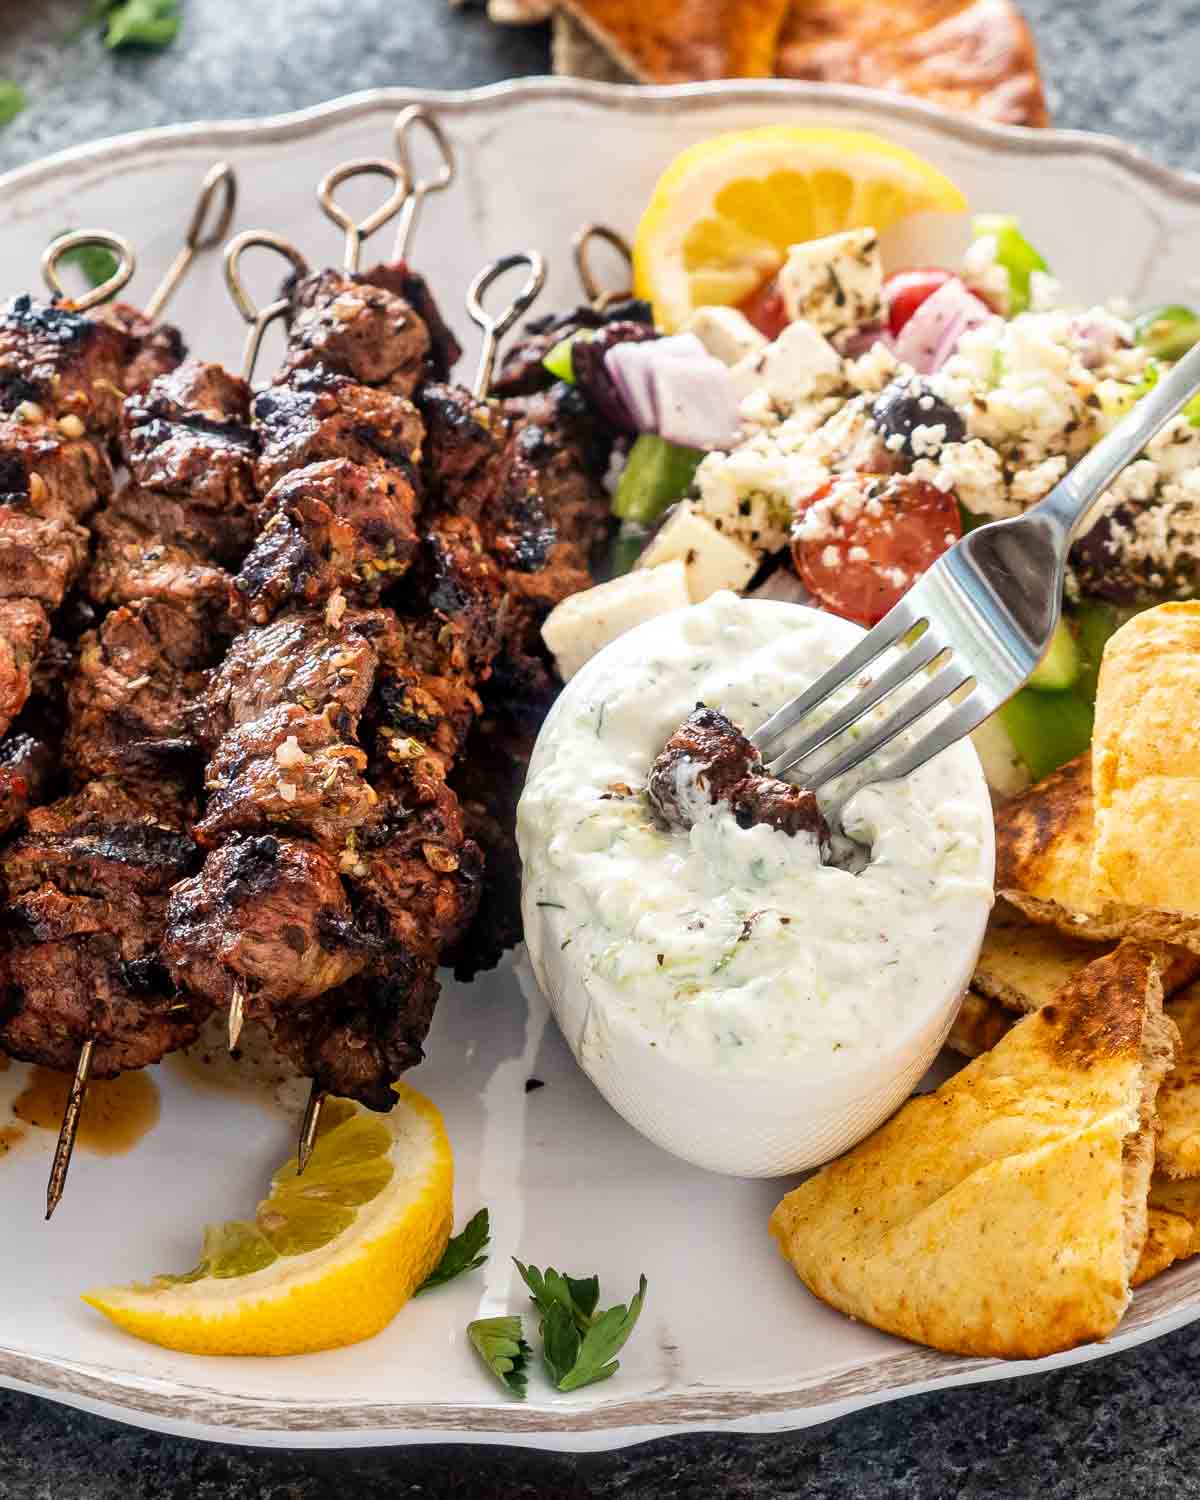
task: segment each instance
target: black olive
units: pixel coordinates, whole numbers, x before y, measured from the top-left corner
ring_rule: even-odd
[[[871,408],[872,423],[885,441],[899,436],[904,442],[900,450],[910,457],[926,456],[914,453],[911,442],[913,432],[918,427],[945,427],[943,442],[962,442],[966,435],[965,422],[958,412],[930,390],[918,377],[897,379],[884,389]]]

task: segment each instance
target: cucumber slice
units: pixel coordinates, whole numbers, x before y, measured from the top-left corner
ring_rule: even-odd
[[[1091,704],[1095,703],[1099,671],[1105,645],[1121,624],[1121,616],[1113,605],[1095,599],[1084,599],[1072,610],[1072,621],[1081,660],[1081,670],[1075,686],[1077,693]]]
[[[1053,693],[1026,688],[1020,691],[998,710],[998,715],[1021,759],[1029,769],[1035,782],[1085,751],[1091,743],[1093,716],[1091,705],[1073,692]]]
[[[1028,688],[1043,692],[1061,692],[1073,686],[1079,678],[1082,667],[1081,656],[1071,629],[1065,619],[1060,619],[1048,651],[1029,679]]]
[[[993,715],[971,733],[970,738],[979,757],[989,789],[1005,798],[1022,792],[1031,784],[1032,778],[1030,771],[1018,754],[1011,738],[997,714]]]

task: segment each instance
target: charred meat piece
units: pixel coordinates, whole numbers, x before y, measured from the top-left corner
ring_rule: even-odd
[[[338,713],[338,731],[352,736],[371,692],[379,656],[373,638],[387,631],[391,623],[390,612],[339,610],[331,607],[322,612],[300,612],[283,615],[269,625],[253,627],[236,638],[213,675],[196,714],[202,741],[211,748],[232,728],[257,719],[278,704],[298,704],[313,714]]]
[[[290,288],[291,306],[288,352],[281,381],[285,384],[291,371],[319,366],[340,372],[365,385],[386,386],[402,395],[410,395],[425,372],[431,346],[429,330],[410,304],[387,289],[331,268],[300,279]]]
[[[134,338],[115,324],[74,311],[68,303],[38,301],[24,293],[0,309],[0,412],[17,412],[33,420],[74,415],[90,430],[110,438],[116,431],[125,390],[126,368],[138,352]]]
[[[434,963],[402,949],[389,952],[387,971],[358,977],[312,1005],[271,1013],[266,1022],[275,1046],[321,1089],[339,1096],[354,1098],[370,1109],[387,1112],[397,1101],[391,1082],[420,1061],[439,993]]]
[[[445,381],[462,353],[459,343],[444,320],[424,276],[410,268],[405,261],[380,264],[360,275],[360,281],[381,287],[407,302],[428,329],[430,344],[423,379]]]
[[[224,736],[208,766],[206,783],[209,793],[206,815],[194,828],[200,842],[211,847],[233,831],[251,832],[273,827],[308,833],[319,843],[341,849],[349,834],[375,815],[378,797],[363,775],[368,759],[359,746],[347,743],[332,723],[338,715],[315,715],[294,704],[284,704],[265,712],[261,718],[237,726]]]
[[[29,423],[11,419],[0,421],[0,506],[12,506],[46,518],[82,521],[102,501],[110,497],[113,486],[112,468],[106,455],[86,437],[67,435],[57,423]],[[68,418],[65,425],[73,430],[77,425]]]
[[[125,392],[134,393],[141,391],[157,378],[175,369],[186,358],[186,347],[179,328],[150,320],[139,310],[127,304],[118,302],[107,306],[102,313],[105,319],[119,328],[128,336],[130,343],[121,385]]]
[[[89,533],[73,521],[37,514],[27,502],[0,503],[0,599],[37,600],[50,611],[56,610],[86,565],[89,545]]]
[[[600,311],[586,304],[559,315],[547,315],[527,322],[520,339],[507,350],[493,385],[494,394],[504,397],[529,394],[547,389],[557,378],[544,368],[543,360],[556,345],[581,330],[595,330],[613,323],[634,323],[653,330],[653,314],[649,303],[631,298],[615,301]]]
[[[2,864],[10,898],[1,916],[8,951],[0,975],[0,1046],[11,1055],[72,1071],[84,1040],[94,1039],[93,1076],[105,1077],[152,1062],[193,1039],[206,1007],[179,995],[157,955],[169,887],[195,868],[197,852],[167,787],[158,788],[154,806],[133,797],[116,782],[98,780],[74,796],[30,813],[27,832],[8,850]]]
[[[271,386],[254,397],[252,415],[262,450],[256,466],[256,484],[263,495],[288,472],[322,460],[343,459],[365,465],[383,462],[413,480],[425,430],[418,411],[407,399],[390,391],[370,389],[344,376],[318,366],[295,371],[285,384]]]
[[[43,801],[54,781],[57,769],[56,756],[48,744],[32,735],[14,732],[0,739],[0,838],[5,837],[23,820],[30,808]]]
[[[146,598],[112,611],[98,629],[82,637],[78,672],[68,691],[69,726],[65,748],[66,759],[84,777],[110,773],[147,774],[195,751],[192,724],[193,704],[204,688],[204,672],[215,643],[202,618],[171,603]]]
[[[266,835],[234,837],[208,855],[200,872],[172,890],[163,955],[178,983],[218,1005],[228,1005],[236,984],[243,988],[247,1015],[268,1019],[275,1006],[301,1006],[363,970],[376,945],[355,924],[335,859],[307,840]]]
[[[406,570],[418,546],[415,518],[418,502],[413,486],[404,475],[382,466],[365,467],[346,460],[329,460],[289,473],[272,488],[261,509],[262,529],[234,584],[251,618],[263,624],[289,602],[301,607],[321,605],[338,590],[369,603]]]
[[[38,660],[49,640],[50,634],[49,620],[41,605],[31,598],[0,599],[0,735],[6,734],[12,721],[25,705],[33,689],[34,674]]]
[[[724,714],[700,704],[668,740],[651,768],[646,790],[653,807],[669,825],[690,829],[701,806],[728,802],[740,827],[746,828],[762,823],[791,836],[801,833],[815,836],[824,855],[830,847],[830,833],[812,792],[763,774],[760,752]]]
[[[83,588],[99,604],[126,605],[149,599],[173,604],[206,620],[214,630],[233,633],[229,610],[232,581],[226,570],[207,561],[188,544],[170,541],[160,530],[132,515],[127,496],[125,507],[110,507],[95,521],[96,551]],[[167,497],[163,497],[173,511],[181,508]]]

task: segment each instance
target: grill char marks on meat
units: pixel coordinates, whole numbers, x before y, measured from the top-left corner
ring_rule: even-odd
[[[264,834],[233,837],[209,854],[199,874],[175,887],[169,905],[163,955],[177,981],[214,1004],[228,1006],[236,983],[244,987],[246,1014],[269,1022],[275,1010],[314,1000],[361,971],[371,955],[372,941],[356,926],[335,859],[307,840]]]
[[[194,868],[196,851],[185,825],[190,808],[171,782],[156,784],[152,803],[131,794],[117,781],[98,779],[73,796],[29,813],[26,832],[7,850],[2,862],[8,897],[2,916],[6,951],[0,967],[0,1045],[8,1054],[72,1072],[84,1040],[94,1039],[93,1077],[106,1077],[156,1061],[168,1051],[193,1041],[207,1007],[178,994],[159,960],[158,945],[169,888]]]
[[[0,599],[0,735],[7,733],[12,721],[20,712],[29,698],[33,688],[36,664],[50,637],[50,624],[44,609],[33,598]]]
[[[290,290],[291,307],[288,350],[279,383],[286,384],[294,371],[319,367],[337,371],[366,386],[384,387],[408,397],[424,374],[431,351],[431,336],[427,326],[408,301],[380,285],[336,270],[325,270],[294,282]]]
[[[404,261],[376,265],[359,276],[360,281],[383,288],[409,305],[428,330],[429,346],[423,378],[427,380],[446,381],[462,353],[461,346],[444,320],[426,280]]]
[[[31,807],[43,801],[55,778],[57,768],[54,753],[46,742],[30,734],[13,731],[0,740],[0,838],[5,837],[21,823]]]
[[[686,829],[693,825],[697,804],[727,802],[741,828],[764,824],[791,836],[803,833],[815,836],[824,858],[830,849],[830,834],[814,793],[763,773],[761,757],[756,747],[720,712],[700,704],[667,741],[651,769],[646,789],[652,806],[669,825]]]
[[[318,606],[340,590],[372,602],[409,567],[419,541],[414,521],[419,501],[408,477],[381,464],[368,467],[345,460],[330,460],[308,466],[280,479],[266,497],[260,513],[261,531],[234,584],[250,618],[263,624],[288,602],[302,608]]]

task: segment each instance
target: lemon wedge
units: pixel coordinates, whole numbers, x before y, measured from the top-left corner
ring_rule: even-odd
[[[439,1261],[451,1233],[453,1169],[451,1150],[439,1112],[430,1101],[405,1085],[397,1085],[398,1103],[388,1115],[371,1114],[350,1101],[328,1099],[309,1166],[301,1177],[294,1158],[274,1173],[270,1195],[260,1203],[253,1222],[238,1221],[207,1227],[199,1264],[187,1274],[157,1276],[150,1283],[96,1288],[82,1299],[138,1338],[184,1352],[209,1354],[286,1355],[344,1346],[374,1335],[390,1321]]]
[[[874,227],[882,231],[900,219],[919,211],[963,212],[968,205],[961,191],[932,165],[914,153],[870,133],[828,128],[770,126],[717,136],[677,155],[659,179],[638,227],[634,249],[634,277],[637,294],[652,301],[659,326],[670,332],[679,329],[697,306],[739,303],[779,269],[790,245],[853,228]]]

